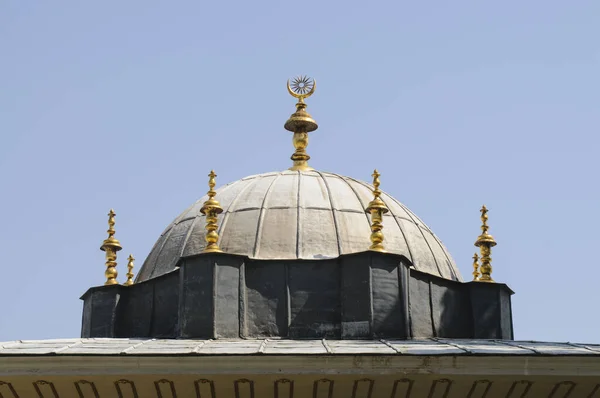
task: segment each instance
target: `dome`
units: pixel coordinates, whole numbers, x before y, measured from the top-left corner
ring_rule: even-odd
[[[355,179],[331,173],[309,170],[288,170],[250,176],[221,187],[217,191],[216,197],[224,211],[218,218],[219,245],[224,252],[246,256],[254,259],[307,260],[336,258],[341,255],[366,251],[370,245],[371,220],[364,210],[373,198],[372,185]],[[452,280],[462,280],[454,261],[441,242],[421,220],[402,204],[384,192],[380,197],[390,210],[383,217],[384,244],[386,251],[403,255],[410,260],[417,270]],[[137,278],[138,282],[159,276],[175,269],[180,258],[200,254],[205,247],[205,217],[200,211],[206,195],[188,208],[167,227],[155,244],[143,265]]]

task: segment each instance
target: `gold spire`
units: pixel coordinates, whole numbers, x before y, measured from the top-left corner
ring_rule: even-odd
[[[296,105],[296,110],[286,122],[284,126],[285,129],[294,133],[293,138],[293,143],[295,151],[291,158],[293,165],[289,170],[314,170],[307,164],[310,157],[306,152],[306,148],[308,144],[308,133],[317,129],[318,125],[312,117],[306,110],[306,105],[304,99],[310,97],[314,92],[316,88],[316,81],[306,76],[298,76],[292,80],[292,84],[288,79],[287,85],[288,93],[299,100]]]
[[[117,256],[117,252],[122,249],[119,241],[114,237],[115,231],[114,227],[116,214],[112,208],[108,214],[109,218],[108,222],[109,226],[108,232],[108,238],[104,240],[100,250],[105,251],[106,263],[106,267],[105,275],[107,279],[104,285],[112,285],[118,283],[116,279],[118,275],[116,268],[117,262],[116,263]]]
[[[126,282],[124,284],[125,286],[129,286],[134,284],[133,279],[134,275],[133,271],[134,265],[134,261],[135,259],[131,253],[128,258],[128,264],[127,266],[128,270],[127,275],[126,273],[127,278]]]
[[[217,220],[217,215],[223,212],[223,210],[218,201],[214,198],[216,194],[214,188],[216,185],[215,177],[217,176],[212,169],[209,175],[209,190],[207,193],[209,198],[204,203],[200,211],[206,216],[206,227],[207,232],[205,237],[207,244],[206,248],[203,251],[203,253],[222,252],[218,245],[218,241],[219,237],[217,231],[218,227]]]
[[[381,192],[379,189],[380,183],[379,179],[380,175],[376,169],[375,169],[372,175],[373,179],[373,190],[374,198],[368,205],[366,212],[371,214],[371,218],[372,222],[370,239],[372,243],[368,250],[383,252],[385,251],[383,246],[384,236],[382,232],[383,225],[382,224],[383,214],[387,213],[388,209],[384,203],[380,198]]]
[[[479,269],[479,257],[477,253],[475,253],[473,257],[473,268],[474,270],[472,274],[473,276],[473,281],[478,281],[480,276]]]
[[[478,280],[482,282],[494,282],[491,276],[492,270],[491,261],[492,263],[491,254],[491,247],[493,247],[497,244],[492,235],[488,234],[489,227],[487,223],[488,218],[487,214],[488,210],[484,204],[479,212],[481,212],[482,230],[482,234],[477,239],[474,245],[480,248],[481,258],[481,265],[480,267],[481,275]]]

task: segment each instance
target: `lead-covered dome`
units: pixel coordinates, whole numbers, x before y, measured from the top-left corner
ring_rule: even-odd
[[[219,245],[225,253],[244,255],[254,259],[277,259],[284,260],[337,258],[339,255],[366,251],[370,245],[370,219],[364,210],[373,197],[372,186],[359,180],[331,173],[316,171],[295,171],[288,170],[246,177],[217,189],[216,199],[220,202],[224,211],[219,217]],[[441,242],[419,218],[397,200],[383,192],[381,198],[389,209],[383,220],[386,251],[405,255],[418,270],[453,280],[462,280],[452,258]],[[201,198],[174,220],[165,230],[154,246],[142,267],[136,280],[141,281],[158,276],[173,270],[181,258],[200,254],[205,246],[205,216],[199,212],[206,197]]]

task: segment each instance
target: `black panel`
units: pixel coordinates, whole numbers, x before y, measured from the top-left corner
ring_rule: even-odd
[[[437,277],[432,279],[431,284],[432,317],[433,319],[435,333],[437,337],[450,338],[472,338],[472,315],[470,305],[470,298],[468,293],[462,284],[448,281]]]
[[[148,280],[148,281],[123,288],[122,298],[118,308],[118,321],[116,333],[118,337],[151,337],[151,330],[154,294],[154,286],[157,280]]]
[[[409,311],[411,326],[411,331],[412,337],[418,338],[429,337],[434,337],[434,334],[431,315],[430,296],[429,279],[426,274],[414,270],[410,270],[409,289]]]
[[[179,325],[180,336],[184,338],[214,338],[213,309],[213,274],[215,259],[216,256],[210,255],[202,255],[187,259],[180,265],[180,292]]]
[[[128,287],[117,285],[91,288],[83,296],[82,337],[227,338],[249,337],[334,338],[420,338],[431,337],[456,338],[512,339],[511,290],[504,284],[475,282],[463,283],[451,281],[408,268],[411,263],[402,256],[385,253],[366,252],[341,256],[337,259],[314,261],[249,260],[244,257],[225,254],[204,254],[182,260],[179,270]]]
[[[499,288],[499,292],[500,308],[501,312],[500,319],[501,325],[500,327],[502,335],[502,339],[510,340],[514,339],[513,327],[512,318],[512,310],[511,297],[514,293],[509,287],[504,284],[496,284]]]
[[[325,260],[323,261],[300,261],[288,263],[288,278],[290,297],[290,313],[291,319],[289,333],[290,337],[303,338],[322,338],[326,337],[333,338],[340,338],[340,279],[339,266],[335,260]]]
[[[371,336],[371,298],[370,271],[371,253],[361,253],[359,254],[346,256],[341,262],[341,311],[341,338],[365,338]]]
[[[90,289],[83,297],[85,301],[89,300],[90,304],[84,305],[84,309],[89,309],[89,314],[84,316],[84,319],[89,319],[89,327],[85,328],[89,330],[89,337],[115,337],[115,332],[116,310],[120,299],[120,295],[122,286],[118,285],[112,285],[110,286],[103,286]]]
[[[159,338],[175,338],[177,333],[179,298],[179,269],[157,278],[157,282],[154,287],[153,320],[151,330],[151,336]]]
[[[288,327],[287,306],[286,271],[286,263],[278,262],[251,261],[246,264],[245,268],[246,298],[245,302],[246,314],[245,319],[246,335],[254,337],[286,336]]]
[[[501,339],[500,314],[499,292],[496,284],[481,282],[470,282],[471,304],[473,315],[473,337],[481,339]]]
[[[239,296],[240,272],[241,262],[236,258],[218,257],[217,260],[215,283],[215,309],[214,313],[215,319],[215,337],[222,337],[229,338],[240,337],[240,318],[239,307],[240,303]]]
[[[91,337],[91,332],[92,310],[92,305],[91,296],[87,296],[87,298],[84,298],[82,321],[81,338],[87,338]]]
[[[372,298],[373,314],[373,335],[379,337],[383,337],[406,338],[405,316],[405,311],[404,298],[400,287],[399,266],[402,266],[400,259],[392,256],[379,255],[375,255],[372,262],[371,269]]]

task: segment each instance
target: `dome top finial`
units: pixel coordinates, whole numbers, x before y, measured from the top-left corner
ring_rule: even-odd
[[[290,170],[314,170],[307,164],[310,157],[306,152],[306,148],[308,144],[308,133],[317,129],[318,125],[308,112],[306,112],[306,106],[304,99],[310,97],[314,92],[316,88],[316,81],[306,76],[299,76],[292,79],[292,83],[288,80],[287,85],[288,93],[299,100],[296,105],[296,111],[286,122],[284,126],[285,129],[294,133],[293,139],[293,143],[296,150],[291,157],[294,163]]]

